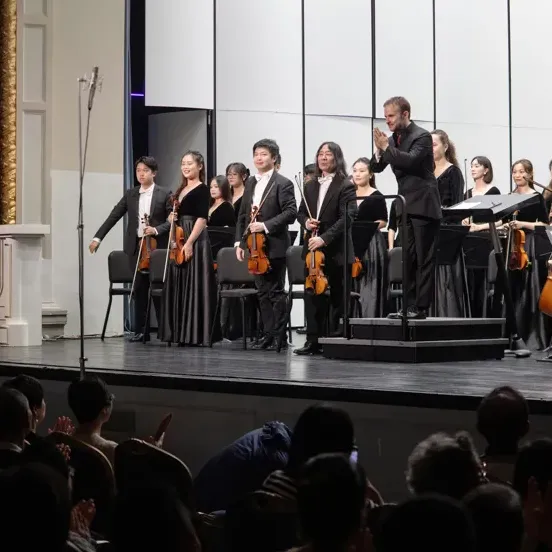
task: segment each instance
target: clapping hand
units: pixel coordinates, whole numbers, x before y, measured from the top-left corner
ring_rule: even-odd
[[[65,416],[60,416],[56,421],[53,427],[47,431],[49,434],[54,432],[63,433],[72,436],[75,432],[75,427],[71,419]]]
[[[90,538],[90,528],[93,520],[96,514],[96,508],[93,500],[89,499],[90,500],[83,500],[73,507],[71,514],[71,522],[70,527],[72,531],[86,538]]]
[[[56,448],[61,452],[66,462],[69,463],[71,454],[71,449],[69,445],[62,443],[58,443],[57,445],[56,443]]]
[[[375,148],[381,151],[385,151],[389,145],[389,139],[385,133],[379,129],[375,128],[373,133],[374,137],[374,142]]]

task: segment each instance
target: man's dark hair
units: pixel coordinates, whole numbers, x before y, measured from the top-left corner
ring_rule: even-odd
[[[104,381],[97,377],[89,376],[82,380],[77,380],[71,383],[68,389],[68,402],[71,409],[75,415],[79,424],[94,422],[98,417],[103,409],[111,405],[113,401],[113,396],[109,391]]]
[[[547,438],[543,438],[532,441],[520,448],[517,458],[514,470],[513,483],[513,487],[524,500],[527,496],[528,486],[528,482],[531,477],[535,478],[542,493],[546,491],[548,482],[552,480],[552,439]]]
[[[410,118],[411,112],[411,106],[408,100],[401,96],[396,96],[390,98],[384,102],[383,106],[393,105],[399,108],[401,114],[406,111]]]
[[[358,464],[352,461],[348,455],[338,454],[322,454],[308,461],[300,472],[298,483],[297,504],[300,524],[304,538],[310,542],[315,550],[321,546],[328,550],[341,548],[358,531],[362,528],[367,483],[365,474]]]
[[[27,398],[18,390],[6,387],[0,387],[0,441],[6,441],[10,442],[19,440],[23,436],[27,434],[30,429],[30,421],[29,417],[30,411],[29,404]]]
[[[316,154],[315,167],[315,176],[318,177],[322,176],[322,172],[318,165],[318,156],[321,149],[326,145],[330,151],[333,155],[334,159],[334,166],[331,170],[332,173],[334,173],[343,180],[347,178],[347,172],[345,159],[341,147],[337,143],[333,142],[323,142],[319,147]]]
[[[437,493],[457,499],[461,499],[482,481],[482,469],[470,436],[466,433],[461,432],[452,437],[444,433],[436,433],[422,441],[416,446],[408,459],[407,474],[407,481],[412,491],[418,495],[425,493]]]
[[[44,391],[40,382],[36,378],[23,374],[21,374],[5,381],[2,386],[6,388],[16,389],[24,395],[27,399],[31,410],[41,409],[44,398]]]
[[[324,453],[337,453],[350,454],[354,447],[354,429],[352,420],[346,411],[329,404],[318,404],[309,407],[301,414],[294,428],[291,441],[288,464],[286,471],[294,477],[303,464],[311,458]]]
[[[526,435],[529,425],[529,411],[527,403],[523,395],[511,387],[507,386],[502,386],[496,388],[483,398],[477,410],[477,429],[486,440],[490,448],[489,453],[496,454],[509,454],[516,453],[520,439]]]
[[[275,165],[281,165],[282,161],[282,157],[280,153],[278,153],[277,157],[276,155]]]
[[[470,514],[475,527],[478,552],[520,552],[524,532],[523,511],[519,496],[510,486],[492,483],[480,486],[472,491],[465,497],[464,502]]]
[[[157,172],[158,170],[158,164],[154,157],[150,156],[141,156],[136,160],[135,165],[135,171],[137,168],[138,164],[142,163],[143,164],[147,167],[153,172]]]
[[[254,144],[253,149],[253,153],[254,155],[256,150],[262,148],[268,150],[272,157],[276,162],[280,153],[279,147],[275,140],[271,139],[261,139]]]
[[[440,552],[445,549],[449,552],[476,552],[476,543],[474,527],[466,508],[460,503],[446,496],[428,494],[423,496],[412,498],[390,510],[387,515],[383,517],[379,530],[374,534],[374,541],[375,549],[379,552],[403,552],[407,550],[418,550],[426,552]]]

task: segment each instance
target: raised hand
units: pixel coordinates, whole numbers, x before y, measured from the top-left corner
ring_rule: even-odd
[[[96,514],[96,509],[93,499],[83,500],[73,507],[71,514],[70,530],[84,537],[90,537],[90,528],[93,520]]]
[[[49,429],[48,434],[56,432],[63,433],[72,436],[75,432],[75,427],[71,419],[65,416],[60,416],[56,421],[53,428]]]

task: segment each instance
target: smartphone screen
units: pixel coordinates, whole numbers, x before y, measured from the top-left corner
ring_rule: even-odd
[[[350,459],[352,462],[357,463],[358,461],[358,449],[354,448],[350,455]]]

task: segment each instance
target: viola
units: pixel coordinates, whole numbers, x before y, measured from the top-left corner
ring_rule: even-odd
[[[540,295],[539,302],[539,310],[543,313],[547,315],[552,317],[552,255],[547,263],[548,267],[548,273],[546,281]]]
[[[360,277],[363,272],[364,268],[362,261],[357,257],[355,255],[355,259],[352,265],[352,278],[355,279],[359,277]]]
[[[529,257],[524,247],[525,243],[525,231],[518,229],[511,229],[509,238],[510,244],[510,249],[508,257],[508,268],[511,270],[523,270],[527,268],[529,264]],[[517,213],[515,213],[513,219],[515,222]]]
[[[248,269],[249,273],[256,275],[266,274],[270,269],[270,262],[266,253],[266,237],[264,233],[260,232],[250,232],[246,242],[249,253],[248,260]],[[251,223],[255,222],[259,211],[259,207],[253,206],[251,217]]]
[[[176,215],[179,204],[178,200],[174,200],[173,206],[171,227],[169,237],[169,259],[178,265],[182,265],[186,261],[185,257],[184,248],[186,241],[186,237],[183,228],[176,223]]]
[[[306,262],[307,274],[305,284],[305,292],[315,295],[322,295],[328,290],[328,280],[324,273],[323,268],[325,265],[325,256],[323,252],[319,250],[309,251],[306,256]],[[314,229],[312,233],[312,237],[317,237],[317,229]]]
[[[146,271],[150,269],[151,252],[157,248],[157,242],[155,238],[151,236],[146,236],[144,235],[141,240],[139,253],[138,260],[138,271]],[[144,226],[150,226],[149,217],[147,214],[144,214],[143,221]]]

